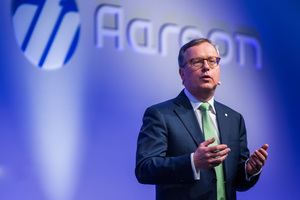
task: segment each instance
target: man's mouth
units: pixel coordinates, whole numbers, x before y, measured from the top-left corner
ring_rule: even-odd
[[[208,75],[204,75],[200,78],[205,79],[210,79],[212,78]]]

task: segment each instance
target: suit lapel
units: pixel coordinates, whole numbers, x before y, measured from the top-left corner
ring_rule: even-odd
[[[225,111],[223,106],[219,103],[215,101],[215,106],[217,118],[218,127],[220,136],[221,143],[226,144],[228,144],[229,140],[229,133],[227,129],[228,127],[228,120],[230,120],[230,117],[226,111]]]
[[[184,93],[184,91],[183,91],[174,99],[174,103],[179,106],[173,110],[180,119],[186,128],[198,147],[204,140],[203,134],[200,128],[199,123],[196,117],[193,109],[191,104],[189,100]]]

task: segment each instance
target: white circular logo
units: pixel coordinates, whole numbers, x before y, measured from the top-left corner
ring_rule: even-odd
[[[12,20],[17,41],[21,49],[30,62],[40,68],[50,70],[60,68],[66,64],[72,56],[75,51],[79,39],[80,27],[80,20],[77,6],[75,0],[12,0]]]

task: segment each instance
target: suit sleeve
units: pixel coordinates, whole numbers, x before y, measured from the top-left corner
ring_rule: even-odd
[[[169,135],[168,130],[168,123],[166,122],[165,115],[162,115],[158,109],[154,107],[149,107],[146,111],[143,118],[143,124],[140,131],[137,143],[136,162],[135,174],[137,178],[140,183],[149,184],[161,184],[184,183],[192,183],[194,180],[191,164],[190,158],[190,154],[183,155],[175,157],[171,157],[167,156]]]
[[[249,180],[250,181],[246,180],[246,176],[245,163],[249,157],[249,150],[247,146],[247,136],[246,132],[245,123],[243,118],[241,115],[240,122],[240,154],[238,170],[237,181],[237,190],[240,191],[245,191],[249,189],[255,185],[259,178],[259,175],[253,177]]]

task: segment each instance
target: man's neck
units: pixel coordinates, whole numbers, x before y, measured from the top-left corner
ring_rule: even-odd
[[[207,102],[211,100],[214,96],[215,95],[209,96],[205,96],[197,94],[196,95],[190,92],[185,88],[186,92],[195,99],[197,99],[202,102]]]
[[[212,97],[213,99],[214,93],[214,89],[213,91],[209,90],[211,91],[204,91],[200,93],[195,94],[191,93],[191,94],[201,101],[204,102],[208,102]]]

